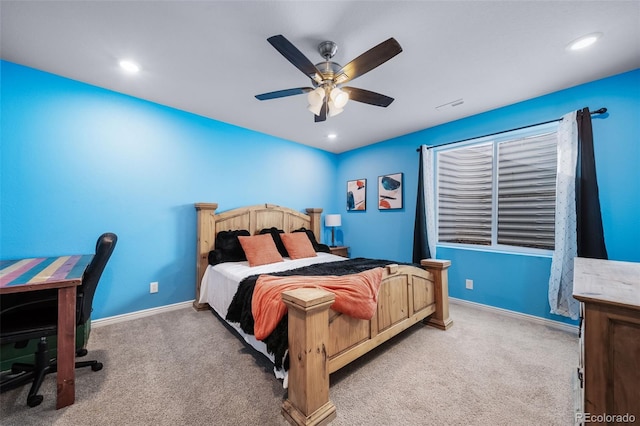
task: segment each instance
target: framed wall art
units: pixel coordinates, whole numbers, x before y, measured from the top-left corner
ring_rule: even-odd
[[[396,173],[380,176],[378,179],[378,206],[379,210],[403,209],[403,173]]]
[[[358,179],[354,180],[347,181],[347,211],[362,211],[366,210],[366,179]]]

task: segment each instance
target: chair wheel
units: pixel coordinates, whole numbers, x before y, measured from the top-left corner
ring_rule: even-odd
[[[82,357],[87,355],[88,353],[87,349],[80,349],[76,351],[76,356],[78,357]]]
[[[32,395],[34,396],[29,396],[27,399],[27,404],[29,407],[33,407],[37,406],[41,404],[43,400],[43,396],[41,395]]]
[[[103,364],[98,362],[98,363],[92,365],[91,367],[92,371],[99,371],[103,368]]]

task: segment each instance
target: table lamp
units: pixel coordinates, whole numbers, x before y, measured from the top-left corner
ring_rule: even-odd
[[[335,227],[337,227],[341,226],[341,215],[339,214],[327,214],[325,217],[325,226],[333,228],[331,229],[332,235],[332,240],[331,247],[336,247],[335,242]]]

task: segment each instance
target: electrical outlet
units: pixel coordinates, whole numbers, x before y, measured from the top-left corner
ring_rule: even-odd
[[[472,290],[473,288],[473,280],[469,279],[466,279],[466,289],[468,289]]]
[[[150,293],[157,293],[158,291],[158,282],[151,282],[150,285]]]

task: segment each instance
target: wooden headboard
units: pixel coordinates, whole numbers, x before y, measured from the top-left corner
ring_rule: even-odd
[[[195,203],[197,214],[197,241],[196,292],[194,304],[194,308],[198,310],[208,309],[208,304],[199,304],[201,280],[208,265],[208,253],[215,248],[215,236],[219,231],[247,229],[253,235],[259,233],[261,229],[274,227],[289,232],[303,227],[312,230],[317,239],[320,239],[321,218],[322,208],[306,208],[307,215],[292,209],[270,204],[263,204],[239,208],[216,214],[218,203]]]

